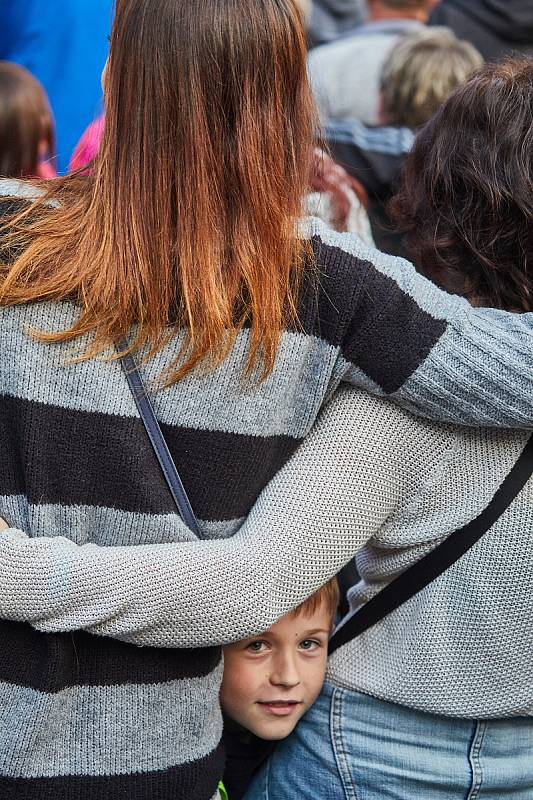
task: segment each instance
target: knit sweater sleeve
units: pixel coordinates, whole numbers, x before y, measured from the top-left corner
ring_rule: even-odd
[[[239,532],[231,539],[131,547],[78,546],[62,537],[30,539],[12,528],[0,534],[0,618],[29,622],[42,631],[51,632],[81,629],[138,644],[168,647],[204,646],[236,640],[264,630],[335,574],[382,525],[442,455],[442,443],[431,424],[419,421],[394,406],[351,389],[341,389],[321,415],[315,427],[294,456],[265,489]]]
[[[335,281],[344,286],[355,286],[350,307],[341,318],[339,371],[347,382],[379,396],[386,396],[419,416],[460,424],[520,428],[533,428],[533,314],[513,314],[493,309],[474,308],[462,298],[448,294],[417,273],[412,264],[404,260],[383,254],[365,245],[356,236],[328,231],[317,221],[312,220],[310,234],[318,244],[319,257],[332,267],[326,290],[342,308],[343,296],[340,289],[336,292]]]

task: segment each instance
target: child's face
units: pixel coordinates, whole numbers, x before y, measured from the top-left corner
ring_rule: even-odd
[[[221,704],[226,714],[241,725],[263,739],[275,740],[284,738],[293,730],[299,720],[315,701],[323,685],[327,661],[327,648],[331,627],[331,614],[323,602],[315,614],[309,616],[288,614],[261,635],[224,647],[224,675],[221,690]]]

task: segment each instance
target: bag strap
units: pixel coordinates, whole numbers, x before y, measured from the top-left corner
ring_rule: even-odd
[[[129,345],[126,338],[116,344],[116,349],[120,356],[121,364],[140,415],[152,446],[178,511],[183,521],[197,537],[202,538],[202,533],[177,469],[171,455],[147,393],[134,355],[125,353]]]
[[[488,506],[472,521],[454,532],[433,550],[395,579],[370,600],[335,632],[329,643],[330,654],[353,639],[359,636],[404,604],[446,571],[477,543],[480,539],[502,515],[521,491],[533,473],[533,436],[532,434],[517,461],[496,492]]]

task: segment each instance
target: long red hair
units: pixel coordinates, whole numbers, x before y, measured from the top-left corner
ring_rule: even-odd
[[[150,355],[156,352],[179,327],[187,331],[182,351],[166,377],[172,383],[203,363],[214,366],[224,359],[240,329],[250,326],[249,371],[260,360],[264,376],[272,369],[283,327],[296,313],[298,287],[307,248],[296,233],[306,186],[316,117],[306,75],[306,48],[301,16],[293,0],[222,0],[118,0],[105,79],[106,116],[102,147],[90,177],[69,176],[50,183],[43,197],[6,224],[8,243],[20,255],[15,262],[1,266],[0,305],[11,305],[47,300],[73,300],[80,305],[80,317],[68,331],[35,333],[41,340],[60,343],[91,333],[89,346],[82,351],[81,359],[104,354],[113,341],[134,329],[132,350],[149,345]]]

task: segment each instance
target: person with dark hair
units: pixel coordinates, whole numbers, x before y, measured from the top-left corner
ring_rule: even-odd
[[[417,268],[446,290],[468,298],[472,304],[522,312],[530,310],[533,305],[533,124],[531,113],[533,106],[533,59],[503,62],[485,67],[478,75],[456,91],[419,135],[405,165],[400,190],[391,203],[390,211],[398,226],[405,233],[405,245]]]
[[[368,19],[349,35],[310,52],[308,61],[310,78],[321,119],[355,119],[366,124],[376,124],[379,120],[379,98],[380,80],[382,69],[392,49],[402,35],[422,29],[428,18],[430,10],[438,0],[368,0]]]
[[[439,6],[433,11],[429,21],[429,25],[444,25],[452,29],[458,37],[468,40],[476,47],[487,61],[493,61],[514,53],[533,56],[533,4],[527,0],[442,0]]]
[[[213,800],[223,770],[222,721],[218,696],[222,674],[221,645],[264,631],[336,573],[389,511],[405,478],[400,469],[393,494],[379,481],[389,456],[350,464],[345,474],[328,441],[302,457],[323,462],[309,484],[283,476],[284,499],[261,530],[245,518],[273,478],[307,438],[320,411],[344,383],[364,389],[352,400],[355,420],[369,391],[441,420],[524,428],[533,426],[531,355],[533,318],[477,308],[434,287],[408,263],[379,253],[349,234],[339,234],[301,213],[316,133],[316,114],[307,78],[305,32],[294,0],[248,0],[244,16],[240,0],[118,0],[104,84],[106,111],[102,145],[89,176],[69,175],[42,185],[23,181],[2,181],[0,275],[0,513],[11,526],[0,533],[0,797],[159,800]],[[138,412],[148,398],[137,382],[142,374],[166,440],[162,470],[150,444],[156,430],[152,419],[146,430]],[[175,482],[168,486],[169,454],[175,460],[196,516],[179,517]],[[375,434],[364,413],[350,428],[367,448]],[[298,502],[317,481],[327,487],[323,503]],[[396,457],[408,455],[396,428],[391,442]],[[405,485],[416,485],[416,459],[408,460]],[[439,450],[421,446],[424,469]],[[137,356],[138,370],[122,360],[129,353]],[[341,403],[339,442],[346,440]]]
[[[0,61],[0,177],[26,178],[35,177],[47,178],[54,177],[56,173],[52,162],[55,152],[54,123],[45,91],[38,81],[25,69],[15,64]]]
[[[456,86],[464,82],[483,62],[480,55],[470,43],[458,40],[452,32],[445,28],[425,28],[416,32],[403,36],[395,46],[385,64],[381,77],[381,106],[382,126],[365,126],[356,120],[330,121],[325,125],[325,135],[334,158],[356,179],[360,181],[368,193],[370,222],[377,246],[383,251],[396,255],[404,255],[402,236],[391,222],[387,209],[387,204],[395,190],[402,165],[411,146],[417,129],[427,122]]]

